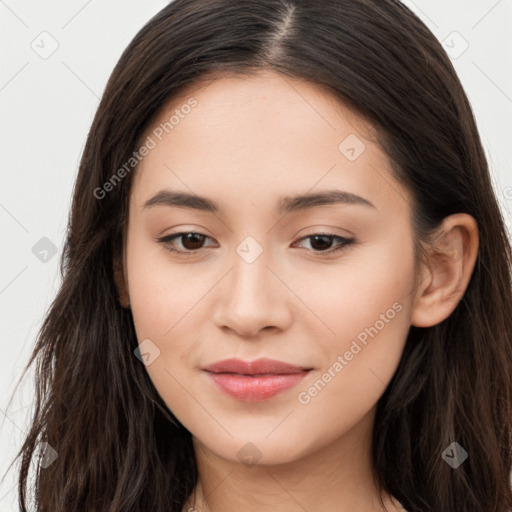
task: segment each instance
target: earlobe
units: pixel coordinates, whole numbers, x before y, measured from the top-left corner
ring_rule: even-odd
[[[422,267],[423,275],[417,288],[412,311],[411,324],[417,327],[430,327],[438,324],[450,316],[465,293],[475,264],[478,252],[478,228],[475,219],[467,214],[454,214],[445,218],[437,234],[432,241],[427,251],[428,255],[428,263]]]
[[[119,258],[115,258],[113,263],[114,279],[118,295],[119,301],[122,307],[128,309],[130,308],[130,303],[128,290],[127,283],[125,275],[126,275],[124,262],[124,260],[122,264]]]

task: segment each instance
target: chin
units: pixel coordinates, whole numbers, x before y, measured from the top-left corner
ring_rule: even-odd
[[[253,435],[246,430],[238,432],[230,431],[234,438],[226,439],[226,435],[222,440],[210,438],[206,440],[198,440],[211,451],[224,459],[251,467],[255,465],[276,465],[289,463],[299,459],[312,449],[311,438],[307,439],[284,430],[278,434],[274,432],[267,436],[271,429],[265,429],[264,433],[258,432]]]

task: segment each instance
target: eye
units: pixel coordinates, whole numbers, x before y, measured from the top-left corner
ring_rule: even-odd
[[[342,250],[347,246],[354,243],[354,239],[345,238],[338,235],[327,233],[317,233],[301,238],[298,242],[305,240],[310,240],[309,244],[315,253],[319,254],[321,256],[326,256]],[[338,245],[336,245],[332,248],[333,241],[338,241]]]
[[[206,239],[211,239],[209,236],[195,232],[181,232],[159,238],[156,238],[157,242],[162,243],[168,251],[190,256],[194,253],[203,248],[203,245]],[[354,243],[354,239],[345,238],[338,235],[327,233],[317,233],[299,239],[297,243],[306,240],[310,240],[311,251],[321,256],[328,255],[342,250],[347,246]],[[173,247],[172,243],[181,239],[181,248]],[[332,248],[333,241],[338,241],[338,244]]]
[[[168,251],[189,255],[198,250],[201,249],[205,239],[211,238],[198,232],[181,232],[178,233],[159,238],[157,238],[157,241],[163,244]],[[169,243],[177,239],[182,239],[181,244],[184,249],[179,248],[177,249]]]

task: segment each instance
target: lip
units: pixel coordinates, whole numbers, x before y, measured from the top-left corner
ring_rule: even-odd
[[[232,397],[247,401],[262,401],[277,395],[298,384],[309,372],[312,368],[297,366],[280,361],[264,358],[248,362],[232,358],[217,362],[203,368],[207,375],[217,388]]]

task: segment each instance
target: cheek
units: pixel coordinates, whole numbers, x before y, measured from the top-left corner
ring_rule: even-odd
[[[172,267],[164,261],[162,254],[152,253],[153,249],[145,250],[134,245],[127,259],[130,288],[130,303],[136,335],[139,343],[149,338],[157,348],[158,354],[145,369],[159,394],[167,405],[186,428],[193,428],[188,422],[190,403],[190,394],[185,390],[191,376],[187,372],[190,368],[190,351],[197,335],[194,323],[188,322],[189,314],[193,314],[193,306],[204,291],[199,291],[192,282],[186,265]]]
[[[165,250],[155,242],[144,242],[141,236],[138,241],[135,234],[132,238],[133,242],[128,244],[127,268],[131,308],[135,326],[139,340],[149,337],[164,338],[179,320],[185,316],[194,306],[205,291],[205,280],[197,278],[198,273],[193,264],[172,265]],[[180,327],[186,324],[185,320]]]
[[[339,325],[341,334],[337,337],[337,342],[329,344],[329,352],[325,366],[303,385],[297,389],[298,417],[305,422],[310,418],[316,418],[323,423],[322,439],[334,440],[341,432],[347,432],[374,408],[386,389],[396,370],[401,357],[409,329],[409,309],[404,305],[395,303],[395,308],[383,309],[384,319],[373,320],[374,315],[362,315],[354,322],[348,320],[353,332],[359,331],[356,336],[345,336],[342,330],[343,326]],[[371,319],[365,323],[364,317]],[[360,328],[362,320],[364,327]]]
[[[396,246],[392,243],[383,244],[373,250],[369,247],[349,255],[339,264],[327,267],[316,273],[304,273],[300,280],[296,278],[296,284],[294,288],[299,296],[304,298],[309,308],[325,327],[324,331],[332,341],[326,345],[330,352],[343,349],[347,342],[358,337],[362,341],[369,336],[367,330],[376,324],[379,333],[409,327],[409,317],[407,313],[412,299],[411,291],[414,280],[414,259],[412,247],[405,242],[400,246]]]
[[[322,350],[324,363],[320,372],[300,389],[304,393],[302,403],[311,403],[311,410],[316,409],[317,414],[326,413],[323,409],[333,403],[341,403],[355,411],[359,410],[361,414],[375,404],[391,379],[399,363],[410,327],[411,305],[412,298],[410,292],[414,276],[414,261],[412,249],[405,244],[398,250],[390,243],[386,250],[375,251],[372,257],[365,257],[339,268],[337,274],[306,283],[303,293],[308,293],[308,305],[328,328],[317,343],[318,348]],[[337,409],[343,417],[346,408]]]
[[[196,343],[198,336],[198,323],[197,318],[201,299],[211,286],[211,279],[198,277],[198,272],[194,264],[171,264],[165,251],[158,245],[146,244],[132,236],[133,244],[128,243],[127,271],[129,284],[130,304],[135,330],[139,343],[148,338],[157,348],[158,356],[145,368],[159,393],[171,409],[178,412],[186,411],[190,404],[190,396],[179,383],[187,384],[191,376],[190,369],[197,366],[200,349]]]

